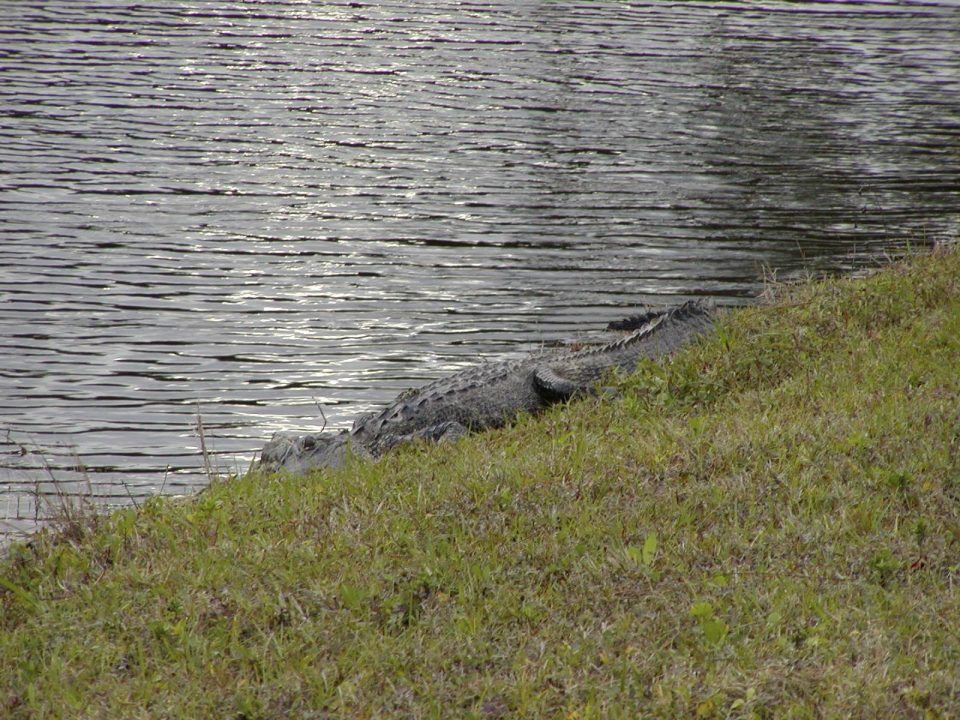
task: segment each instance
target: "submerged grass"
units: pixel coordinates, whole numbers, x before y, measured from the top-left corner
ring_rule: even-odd
[[[624,382],[621,399],[580,401],[503,431],[482,434],[445,447],[414,446],[376,464],[360,463],[304,479],[250,475],[216,485],[187,503],[157,499],[113,514],[81,537],[48,535],[13,550],[0,569],[0,716],[21,717],[702,717],[957,717],[960,709],[960,252],[941,250],[893,265],[866,278],[812,282],[788,289],[772,305],[730,312],[715,336],[666,363],[645,365]]]

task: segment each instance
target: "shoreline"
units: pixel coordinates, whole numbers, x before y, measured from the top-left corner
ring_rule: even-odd
[[[957,626],[960,622],[960,415],[960,252],[951,245],[914,255],[865,275],[778,287],[771,302],[724,312],[715,335],[663,363],[645,363],[624,382],[619,400],[583,400],[447,446],[414,445],[374,463],[360,462],[300,479],[249,473],[176,501],[159,498],[96,520],[78,518],[63,534],[43,533],[0,560],[0,710],[12,716],[242,716],[595,717],[668,716],[737,717],[848,715],[946,717],[960,712]]]

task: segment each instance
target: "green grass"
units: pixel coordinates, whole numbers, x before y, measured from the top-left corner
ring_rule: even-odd
[[[138,718],[431,717],[704,718],[957,717],[960,709],[960,252],[941,250],[892,265],[866,278],[813,282],[786,289],[774,304],[728,313],[713,337],[666,363],[646,365],[623,382],[621,399],[579,401],[506,430],[474,436],[453,445],[410,447],[384,460],[302,479],[251,475],[220,484],[188,502],[159,499],[13,550],[0,571],[0,716]]]

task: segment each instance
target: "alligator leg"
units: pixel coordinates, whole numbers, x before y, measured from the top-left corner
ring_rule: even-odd
[[[547,402],[563,402],[584,389],[581,385],[561,376],[549,366],[536,367],[533,373],[533,381],[536,392]]]
[[[386,437],[377,448],[377,455],[381,454],[401,444],[420,439],[426,439],[434,442],[455,441],[468,434],[469,429],[457,421],[447,421],[419,429],[411,433],[400,435],[391,435]]]

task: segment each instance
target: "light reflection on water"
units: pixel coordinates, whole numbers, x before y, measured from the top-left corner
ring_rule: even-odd
[[[681,4],[561,3],[410,4],[221,2],[138,4],[0,1],[17,21],[0,33],[0,398],[0,429],[11,433],[0,449],[0,515],[10,526],[29,527],[33,512],[29,488],[48,481],[122,503],[157,492],[185,493],[205,484],[195,423],[198,412],[221,470],[240,470],[274,430],[320,428],[319,404],[335,428],[411,386],[485,358],[498,358],[598,328],[633,305],[704,295],[739,303],[755,294],[767,267],[781,275],[851,269],[893,246],[956,234],[960,156],[960,12],[953,3],[687,3]]]

